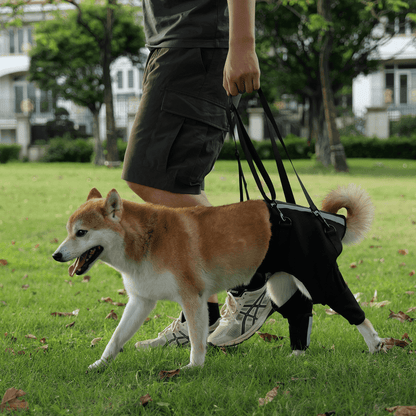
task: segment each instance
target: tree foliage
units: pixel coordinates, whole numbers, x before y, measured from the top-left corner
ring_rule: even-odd
[[[333,94],[346,85],[351,85],[352,79],[361,74],[367,74],[377,69],[380,63],[375,59],[370,59],[376,48],[389,40],[391,35],[381,35],[379,30],[373,30],[385,23],[384,17],[390,26],[394,25],[394,18],[407,16],[409,10],[416,10],[416,1],[412,0],[405,2],[398,0],[377,0],[373,2],[358,0],[331,1],[328,12],[329,20],[318,13],[317,0],[279,0],[279,1],[258,2],[256,13],[258,54],[261,64],[263,77],[261,82],[271,99],[284,93],[297,96],[300,100],[309,102],[309,130],[312,137],[318,144],[328,142],[326,127],[323,121],[322,92],[319,57],[330,32],[333,39],[328,61],[330,84]]]
[[[104,102],[104,92],[103,73],[100,44],[96,40],[104,37],[104,30],[103,22],[106,17],[106,5],[82,4],[83,17],[88,23],[95,36],[78,23],[78,12],[74,10],[54,13],[54,19],[48,20],[38,23],[35,27],[35,45],[30,52],[31,60],[29,72],[29,79],[36,82],[42,89],[52,91],[55,95],[72,101],[79,105],[88,107],[92,111]],[[134,62],[140,62],[140,48],[144,46],[144,36],[141,27],[135,22],[132,11],[128,6],[116,10],[111,46],[112,56],[112,62],[119,57],[127,56]]]

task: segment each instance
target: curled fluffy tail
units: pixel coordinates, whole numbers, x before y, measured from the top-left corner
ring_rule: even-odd
[[[369,230],[371,226],[374,215],[374,207],[368,194],[361,188],[353,184],[343,187],[339,187],[328,194],[322,204],[322,210],[332,213],[337,213],[341,208],[345,208],[347,210],[346,229],[346,233],[342,241],[345,244],[356,244],[362,241]]]

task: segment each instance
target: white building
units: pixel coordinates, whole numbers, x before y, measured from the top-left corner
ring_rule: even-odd
[[[27,77],[30,61],[28,53],[33,43],[34,23],[50,18],[50,11],[59,7],[59,11],[75,8],[67,3],[60,3],[59,6],[47,4],[44,0],[33,0],[30,5],[24,7],[23,27],[0,28],[0,143],[17,143],[22,145],[22,155],[35,159],[37,155],[32,151],[37,140],[42,140],[44,135],[46,123],[54,118],[52,102],[52,98],[48,92],[39,90],[35,84],[28,82]],[[114,108],[115,112],[116,126],[122,136],[126,137],[129,131],[128,113],[134,113],[141,95],[143,68],[138,66],[134,66],[128,58],[120,58],[112,64],[111,71],[113,82]],[[58,100],[57,106],[66,108],[70,114],[70,120],[74,122],[75,126],[88,134],[92,134],[92,116],[88,109],[80,107],[69,101]],[[102,139],[105,139],[105,108],[102,108],[100,114],[100,128]],[[0,7],[0,22],[6,22],[9,17],[10,10]]]
[[[389,120],[397,120],[403,115],[416,115],[416,38],[415,23],[407,20],[401,24],[397,18],[395,24],[395,35],[387,42],[378,48],[372,57],[381,61],[379,70],[366,76],[361,75],[353,80],[353,110],[355,115],[359,117],[367,116],[368,135],[388,136],[388,131],[383,131]]]

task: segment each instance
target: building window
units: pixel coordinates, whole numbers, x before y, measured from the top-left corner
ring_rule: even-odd
[[[118,71],[117,74],[117,83],[118,89],[122,89],[123,87],[123,75],[122,71]]]
[[[32,44],[33,44],[32,33],[32,27],[25,27],[21,28],[15,28],[9,29],[9,54],[25,54],[29,51]]]
[[[42,91],[36,88],[34,84],[23,81],[18,78],[15,79],[14,88],[15,102],[14,109],[15,113],[20,113],[28,111],[33,112],[33,114],[38,115],[52,112],[52,98],[50,92]]]
[[[385,103],[388,104],[393,104],[394,102],[394,72],[392,73],[386,73],[385,82],[385,89],[386,87],[385,94]]]
[[[407,104],[408,102],[408,78],[407,74],[400,74],[400,104]]]
[[[14,30],[13,29],[9,29],[9,50],[10,54],[14,54],[15,52],[15,42],[14,38],[15,38],[14,34]]]
[[[132,89],[134,88],[133,77],[133,70],[129,70],[128,73],[128,88]]]

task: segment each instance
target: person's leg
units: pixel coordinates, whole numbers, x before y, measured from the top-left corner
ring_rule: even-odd
[[[248,339],[258,331],[267,319],[274,311],[272,303],[266,289],[266,276],[258,271],[252,278],[248,285],[244,285],[236,287],[228,291],[225,303],[221,310],[221,320],[218,327],[208,338],[208,343],[217,346],[233,346],[241,343]]]
[[[204,191],[199,194],[183,194],[175,193],[150,187],[127,181],[126,182],[131,190],[146,202],[177,208],[181,207],[204,206],[212,206],[208,200]]]

